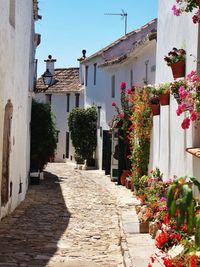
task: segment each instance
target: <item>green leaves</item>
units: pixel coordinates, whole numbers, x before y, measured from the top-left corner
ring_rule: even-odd
[[[69,129],[71,133],[71,137],[73,145],[75,149],[75,152],[84,159],[90,159],[93,157],[93,153],[96,148],[97,142],[97,116],[96,107],[91,107],[86,109],[82,108],[76,108],[71,111],[69,115],[68,123],[69,125]]]
[[[173,218],[177,221],[177,225],[179,229],[181,225],[186,222],[187,226],[187,230],[190,235],[193,231],[195,224],[195,202],[193,196],[192,188],[191,188],[189,183],[187,182],[185,177],[180,177],[180,178],[174,181],[169,187],[167,194],[167,205],[170,219]],[[197,179],[193,177],[192,179],[197,185],[199,182],[195,180]]]
[[[31,169],[34,170],[42,170],[44,166],[48,161],[50,156],[53,156],[57,145],[57,137],[56,139],[57,132],[55,126],[54,120],[54,116],[51,112],[51,108],[49,104],[39,103],[35,101],[32,102],[31,127]]]
[[[196,221],[196,225],[195,238],[195,242],[198,247],[200,247],[200,213],[198,214],[197,214],[195,219]]]

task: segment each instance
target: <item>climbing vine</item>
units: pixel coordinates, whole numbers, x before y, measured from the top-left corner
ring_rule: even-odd
[[[131,153],[130,157],[132,169],[132,177],[134,181],[134,184],[137,190],[139,182],[139,178],[148,173],[148,168],[150,149],[150,136],[152,125],[152,119],[151,110],[149,106],[149,92],[147,88],[142,89],[136,88],[135,93],[131,95],[130,101],[134,104],[132,108],[132,115],[130,116],[131,126],[129,127],[129,131],[128,135],[130,146]]]

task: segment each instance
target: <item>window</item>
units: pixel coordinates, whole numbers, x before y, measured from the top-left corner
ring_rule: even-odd
[[[15,27],[15,0],[10,0],[9,5],[9,21],[11,26]]]
[[[69,132],[66,132],[66,152],[65,155],[66,153],[66,158],[69,158]]]
[[[51,105],[51,99],[52,95],[50,94],[46,94],[46,103]]]
[[[97,109],[97,128],[99,129],[100,128],[101,114],[101,106],[98,106]]]
[[[130,87],[134,86],[133,85],[133,70],[130,70]]]
[[[58,144],[59,140],[59,135],[60,131],[58,129],[56,132],[56,141]]]
[[[95,63],[94,66],[94,85],[96,85],[96,73],[97,63]]]
[[[149,60],[145,61],[145,75],[144,84],[147,85],[148,83],[148,70]]]
[[[86,87],[88,83],[88,68],[90,67],[86,66],[85,69],[85,83]]]
[[[75,94],[75,107],[79,107],[79,98],[80,94]]]
[[[70,108],[70,94],[67,94],[67,112],[69,112]]]
[[[115,76],[114,74],[111,78],[111,97],[114,98],[115,96]]]

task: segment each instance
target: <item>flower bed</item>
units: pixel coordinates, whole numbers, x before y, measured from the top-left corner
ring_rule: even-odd
[[[137,196],[141,200],[141,205],[136,207],[138,218],[141,223],[148,223],[149,227],[149,232],[155,240],[155,246],[161,251],[151,256],[148,267],[152,267],[155,262],[159,262],[161,266],[172,267],[194,267],[200,266],[200,207],[197,206],[192,192],[192,184],[196,185],[200,191],[200,184],[193,176],[189,179],[182,177],[173,181],[169,180],[166,184],[162,180],[162,175],[157,167],[156,170],[152,171],[150,175],[141,177],[140,180]]]

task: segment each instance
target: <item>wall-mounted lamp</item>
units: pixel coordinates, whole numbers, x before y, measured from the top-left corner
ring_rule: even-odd
[[[47,69],[42,76],[43,82],[44,84],[47,88],[52,85],[53,76],[49,70],[50,69]]]

